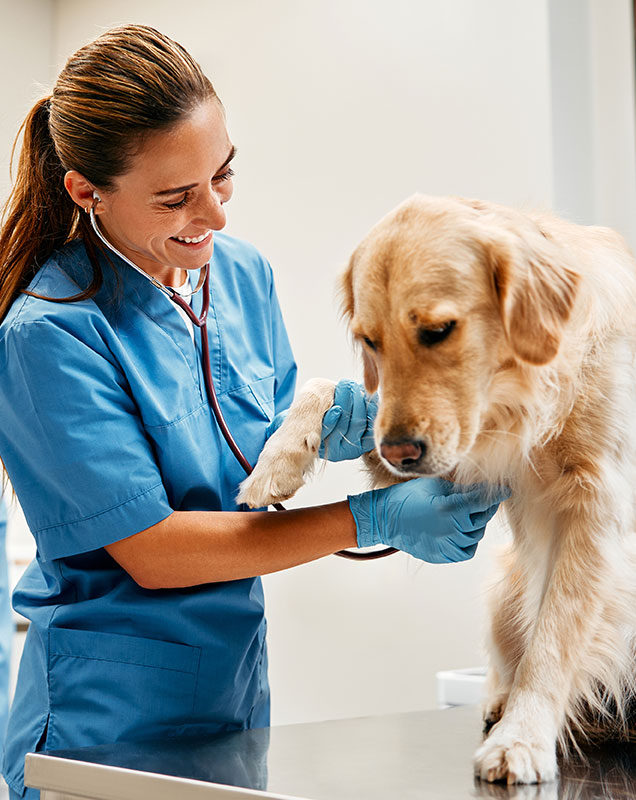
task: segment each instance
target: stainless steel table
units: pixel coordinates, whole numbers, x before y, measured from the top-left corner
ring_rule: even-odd
[[[112,745],[27,755],[26,784],[42,790],[42,800],[150,800],[236,800],[255,797],[306,800],[466,800],[470,798],[514,798],[518,800],[623,800],[636,798],[636,745],[616,743],[588,753],[586,762],[578,759],[562,765],[561,779],[551,784],[511,787],[498,784],[481,784],[472,775],[472,756],[481,738],[479,713],[473,706],[439,711],[418,712],[259,729],[193,740],[186,739]]]

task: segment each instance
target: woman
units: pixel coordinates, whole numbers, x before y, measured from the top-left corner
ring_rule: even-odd
[[[223,234],[226,203],[232,195],[232,144],[214,87],[183,48],[153,29],[128,25],[106,33],[71,57],[50,96],[38,102],[27,118],[17,180],[0,240],[0,419],[0,454],[37,543],[37,555],[14,593],[14,607],[31,620],[6,740],[4,774],[14,796],[22,795],[25,752],[268,725],[269,709],[261,574],[297,565],[347,547],[382,541],[430,561],[455,561],[471,557],[496,506],[478,489],[450,495],[443,481],[418,480],[325,506],[279,513],[237,511],[233,500],[243,473],[223,440],[207,401],[198,335],[181,310],[146,277],[189,295],[209,268],[211,299],[208,336],[212,376],[229,427],[252,463],[293,396],[296,369],[278,306],[269,266],[251,246]],[[343,381],[322,433],[330,458],[356,457],[372,446],[373,405],[357,385]],[[201,314],[201,291],[191,295],[192,311]],[[122,255],[115,255],[101,241],[98,234]]]

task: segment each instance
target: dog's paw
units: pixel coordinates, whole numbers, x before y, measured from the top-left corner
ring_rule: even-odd
[[[290,438],[281,435],[282,431],[273,435],[266,444],[253,471],[240,485],[236,503],[245,504],[252,508],[258,508],[289,499],[303,486],[317,456],[320,445],[320,434],[310,433],[290,443]]]
[[[486,782],[504,781],[508,784],[532,784],[553,781],[557,775],[556,749],[553,743],[529,741],[529,737],[509,726],[499,724],[492,732],[490,736],[476,752],[474,762],[476,775]]]

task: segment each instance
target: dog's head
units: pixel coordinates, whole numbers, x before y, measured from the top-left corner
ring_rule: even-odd
[[[343,306],[353,335],[362,348],[366,389],[370,392],[380,389],[381,401],[375,429],[376,444],[386,465],[400,476],[446,474],[471,450],[487,412],[489,387],[498,372],[520,362],[540,367],[555,358],[575,299],[578,275],[568,267],[562,247],[548,238],[530,218],[504,208],[475,201],[415,196],[380,221],[357,248],[342,279]]]

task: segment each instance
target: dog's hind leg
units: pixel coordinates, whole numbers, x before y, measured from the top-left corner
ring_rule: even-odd
[[[627,662],[626,645],[619,636],[623,622],[617,618],[606,630],[607,645],[603,657],[609,662],[605,665],[593,651],[594,640],[606,620],[604,613],[607,597],[622,587],[616,587],[616,565],[624,561],[620,532],[609,529],[605,508],[616,509],[620,504],[620,498],[613,504],[603,497],[603,502],[598,501],[561,511],[560,518],[552,523],[557,544],[525,650],[519,662],[503,716],[478,751],[475,758],[476,773],[484,780],[512,783],[534,783],[553,780],[557,775],[556,744],[563,736],[575,694],[592,697],[595,677],[622,668],[621,662]],[[615,481],[622,490],[620,478]]]

